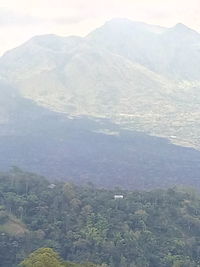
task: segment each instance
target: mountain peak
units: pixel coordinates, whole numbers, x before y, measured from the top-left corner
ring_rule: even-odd
[[[142,26],[146,24],[145,23],[136,21],[133,21],[129,19],[125,18],[113,18],[113,19],[106,21],[107,22],[103,25],[106,27],[117,28],[137,28]]]
[[[98,32],[99,29],[101,30],[105,30],[105,29],[110,31],[110,30],[118,32],[120,31],[131,32],[135,31],[140,32],[144,32],[161,33],[165,31],[166,29],[167,28],[156,25],[152,25],[144,22],[138,21],[134,21],[127,18],[114,18],[112,19],[107,21],[103,26],[99,28],[93,32],[89,34],[89,36],[95,32]]]
[[[118,25],[136,27],[146,27],[153,26],[155,25],[151,25],[147,23],[140,21],[134,21],[127,18],[114,18],[110,20],[105,23],[105,25]]]
[[[181,29],[188,29],[188,28],[185,24],[181,23],[177,23],[174,27],[174,28]]]
[[[173,27],[170,29],[181,32],[195,32],[195,31],[184,24],[182,23],[178,23]]]

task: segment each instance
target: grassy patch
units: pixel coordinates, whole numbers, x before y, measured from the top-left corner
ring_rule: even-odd
[[[9,218],[7,222],[3,224],[0,225],[0,232],[2,233],[6,233],[10,235],[16,236],[17,235],[24,235],[27,231],[28,233],[28,231],[25,225],[19,220],[12,215],[9,215]]]

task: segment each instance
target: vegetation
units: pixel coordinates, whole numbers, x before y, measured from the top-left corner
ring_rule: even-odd
[[[33,253],[26,259],[21,263],[21,266],[26,267],[61,267],[63,266],[61,261],[59,258],[58,254],[51,249],[49,248],[42,248]]]
[[[28,256],[28,258],[23,261],[20,265],[23,267],[93,267],[98,266],[92,263],[79,264],[70,262],[64,262],[64,261],[60,259],[59,255],[50,248],[42,248],[37,250]]]
[[[68,183],[58,182],[51,184],[43,178],[29,173],[25,173],[15,167],[10,173],[0,173],[0,267],[16,267],[22,260],[22,266],[30,267],[35,258],[45,259],[51,257],[50,263],[55,262],[54,266],[73,266],[73,262],[93,262],[98,265],[114,267],[194,267],[200,266],[200,196],[192,190],[175,188],[146,192],[122,190],[118,188],[113,190],[97,189],[91,184],[81,187]],[[12,218],[25,228],[23,232],[7,231],[6,226]],[[124,199],[114,199],[115,194],[124,194]],[[65,263],[59,258],[57,252],[61,255]],[[78,264],[74,263],[74,266],[85,266]],[[41,266],[52,266],[50,265],[37,265]]]

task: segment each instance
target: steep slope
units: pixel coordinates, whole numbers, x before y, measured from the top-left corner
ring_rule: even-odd
[[[32,124],[37,124],[39,128],[40,124],[39,121],[45,120],[50,117],[54,117],[55,113],[38,105],[34,102],[21,96],[17,89],[14,88],[8,84],[4,83],[5,82],[0,82],[0,136],[19,136],[17,135],[23,136],[31,133]]]
[[[6,84],[2,82],[0,82],[0,125],[7,123],[12,115],[14,110],[17,103],[16,102],[17,93],[13,88]]]

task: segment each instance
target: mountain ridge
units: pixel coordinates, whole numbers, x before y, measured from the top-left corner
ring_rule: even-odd
[[[143,23],[120,19],[115,19],[106,23],[101,27],[83,38],[75,37],[59,37],[55,35],[38,36],[21,46],[5,54],[0,59],[0,77],[19,91],[22,97],[28,98],[51,110],[75,116],[84,115],[102,117],[108,117],[126,128],[144,131],[153,135],[163,136],[180,144],[191,145],[196,148],[200,147],[198,139],[200,130],[197,126],[197,119],[200,113],[199,105],[200,101],[199,84],[200,71],[198,67],[200,62],[200,35],[181,23],[171,28],[162,28],[162,33],[156,33],[149,30],[158,27]],[[174,32],[177,37],[177,31],[179,37],[174,45]],[[188,127],[191,123],[194,129],[191,134]],[[170,136],[177,136],[176,140]]]

